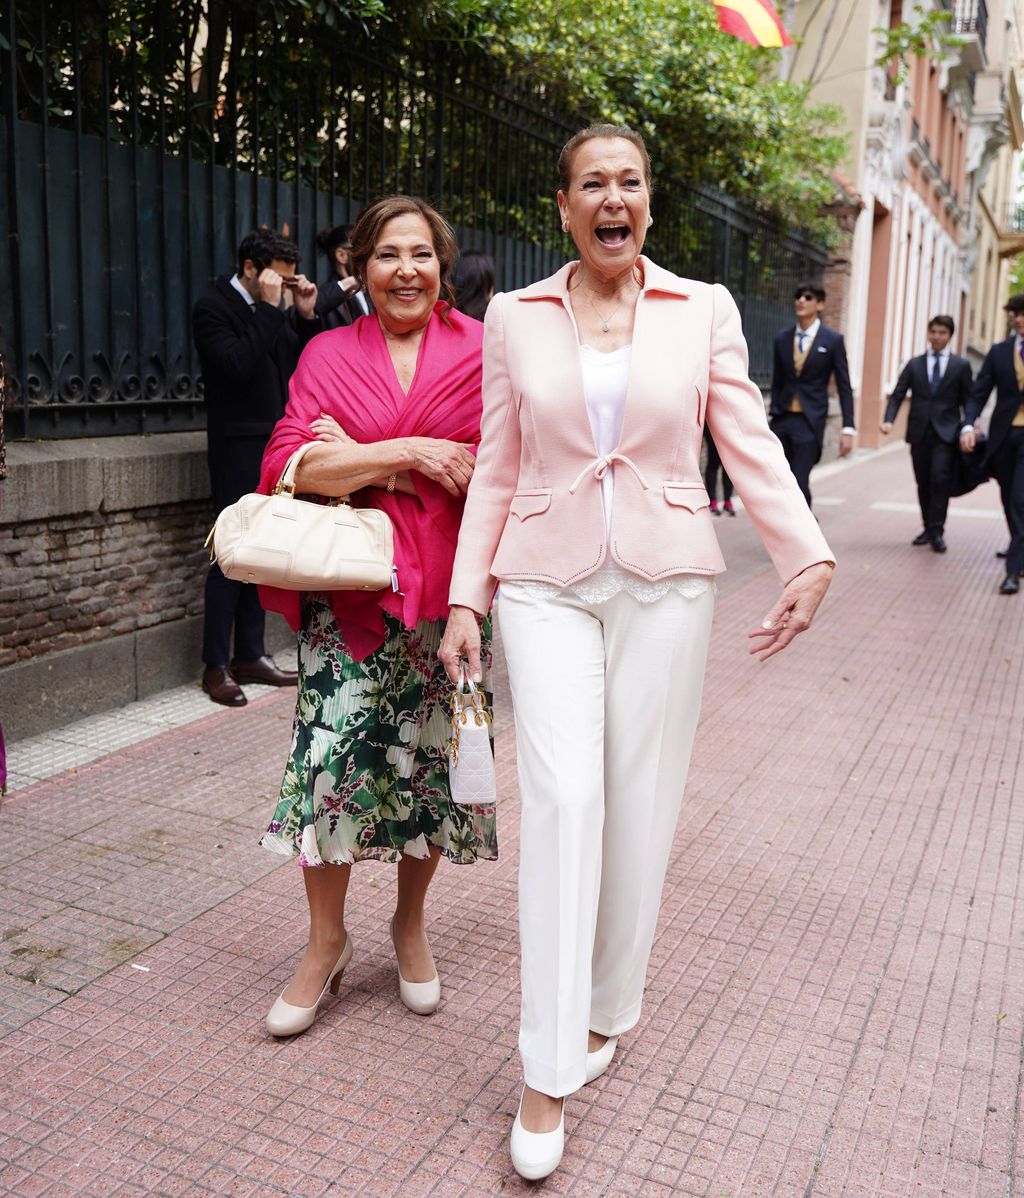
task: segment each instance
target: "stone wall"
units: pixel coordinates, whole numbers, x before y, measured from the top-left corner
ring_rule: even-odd
[[[9,737],[27,736],[198,678],[200,671],[202,593],[207,559],[203,544],[212,521],[203,432],[8,444],[8,478],[0,486],[0,718]],[[285,643],[288,631],[277,621],[270,629],[274,646]]]

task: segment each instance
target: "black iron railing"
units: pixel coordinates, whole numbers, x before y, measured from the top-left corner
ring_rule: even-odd
[[[303,270],[312,276],[326,270],[315,258],[315,233],[324,226],[352,219],[369,197],[396,190],[425,195],[453,222],[462,244],[492,253],[505,290],[539,278],[564,261],[571,248],[560,229],[554,195],[557,151],[581,121],[562,114],[542,88],[505,75],[481,52],[409,50],[396,30],[374,39],[361,27],[332,28],[269,0],[198,0],[189,6],[167,0],[12,0],[0,21],[3,120],[0,124],[0,165],[6,178],[0,209],[6,260],[0,267],[0,328],[11,364],[8,435],[38,438],[202,427],[202,387],[189,329],[191,307],[213,277],[232,268],[237,242],[256,223],[285,227],[301,246]],[[777,324],[790,314],[789,293],[800,276],[820,275],[825,259],[817,247],[787,235],[771,221],[711,192],[664,185],[657,196],[652,252],[671,268],[732,283],[751,318],[765,306]],[[755,371],[762,376],[771,360],[754,346]]]

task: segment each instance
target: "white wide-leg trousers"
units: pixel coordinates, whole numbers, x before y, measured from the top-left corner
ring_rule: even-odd
[[[497,613],[507,661],[515,716],[521,803],[519,895],[522,1000],[519,1044],[528,1086],[555,1097],[570,1093],[584,1085],[588,1029],[613,1037],[631,1028],[639,1019],[646,971],[698,717],[714,601],[713,590],[689,599],[673,591],[647,605],[624,593],[590,606],[568,591],[542,598],[525,585],[502,583]]]

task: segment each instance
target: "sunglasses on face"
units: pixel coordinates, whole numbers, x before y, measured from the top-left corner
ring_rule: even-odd
[[[806,291],[795,293],[794,300],[817,300],[817,297],[813,293]]]

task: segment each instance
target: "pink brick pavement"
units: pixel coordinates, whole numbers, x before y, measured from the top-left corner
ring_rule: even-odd
[[[841,563],[816,629],[767,666],[747,658],[744,634],[773,602],[778,586],[746,516],[720,523],[730,569],[721,584],[701,729],[670,870],[642,1022],[621,1044],[612,1070],[568,1102],[566,1160],[542,1192],[577,1195],[1013,1198],[1024,1193],[1024,1134],[1020,1133],[1024,1012],[1024,899],[1021,892],[1024,597],[998,597],[995,551],[1006,538],[993,485],[957,504],[945,558],[908,544],[918,528],[908,461],[900,451],[874,456],[816,484],[821,520]],[[496,865],[442,866],[432,892],[430,932],[446,995],[435,1017],[419,1019],[399,1005],[387,929],[394,877],[387,867],[365,863],[355,874],[350,927],[357,950],[340,992],[307,1035],[283,1044],[266,1038],[261,1018],[295,965],[306,926],[297,870],[256,847],[289,743],[290,695],[272,695],[241,711],[224,711],[8,797],[0,815],[0,1034],[0,1193],[15,1195],[339,1195],[466,1196],[529,1193],[510,1167],[506,1137],[518,1097],[515,779],[507,705],[498,699],[502,856]]]

